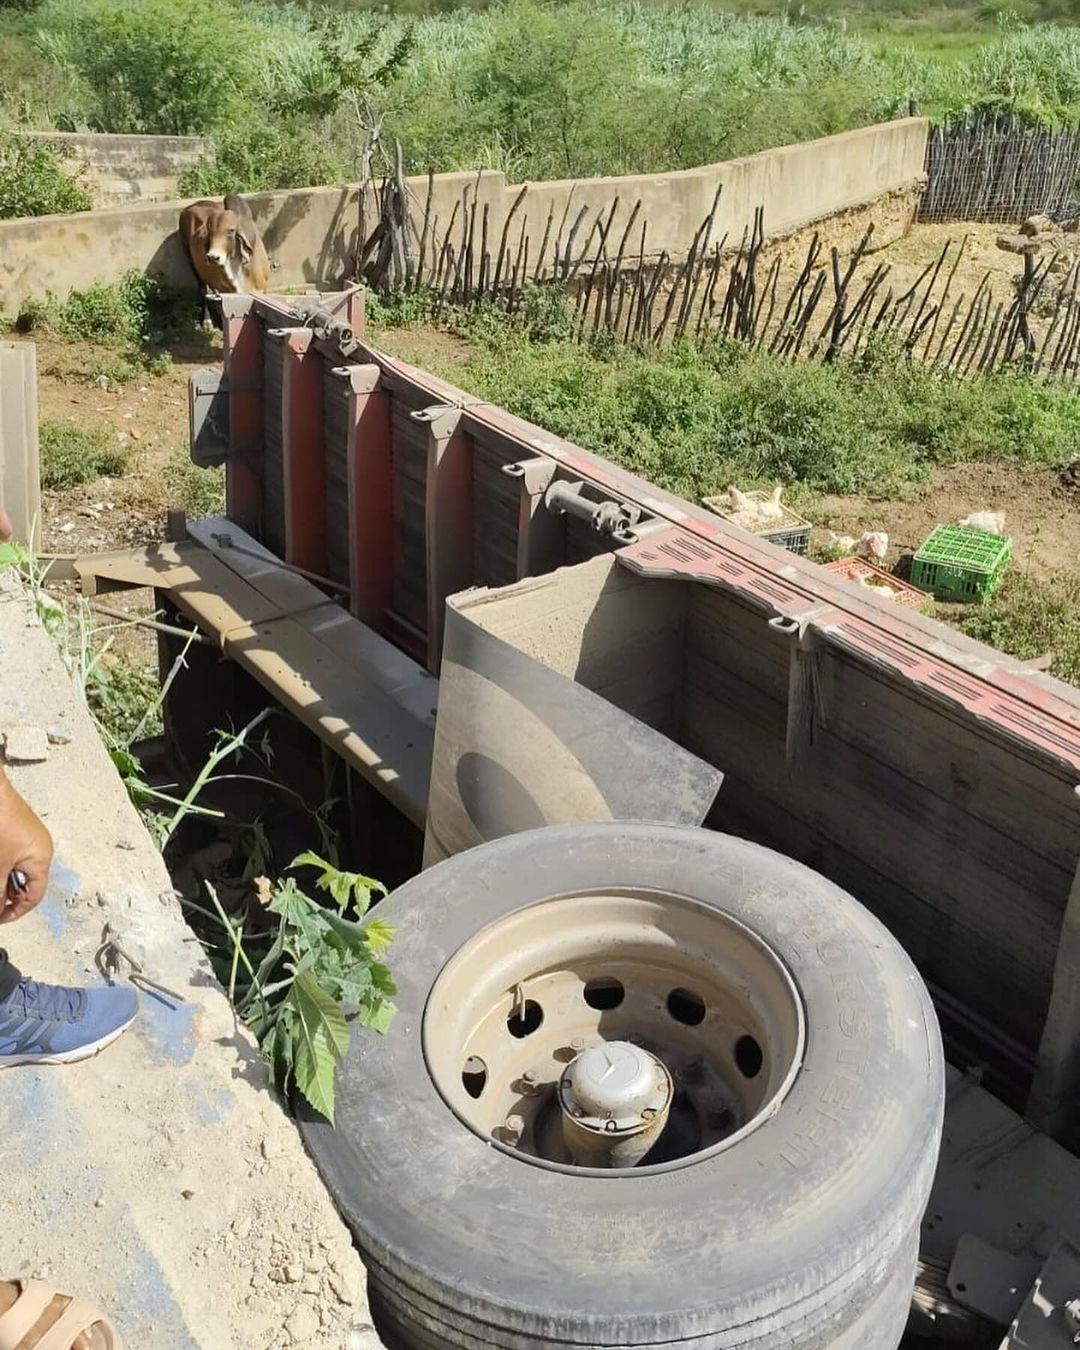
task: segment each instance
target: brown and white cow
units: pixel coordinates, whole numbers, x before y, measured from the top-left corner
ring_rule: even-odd
[[[269,288],[270,264],[247,203],[242,197],[231,193],[225,197],[223,203],[207,200],[198,201],[184,208],[179,217],[179,235],[198,281],[204,322],[206,318],[206,297],[208,290],[218,294],[261,293]]]

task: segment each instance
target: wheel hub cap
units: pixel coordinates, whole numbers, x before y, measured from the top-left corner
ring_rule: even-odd
[[[597,1167],[633,1167],[647,1153],[667,1123],[674,1091],[671,1075],[657,1056],[628,1041],[614,1041],[596,1045],[577,1055],[562,1074],[558,1090],[564,1141],[577,1165]]]

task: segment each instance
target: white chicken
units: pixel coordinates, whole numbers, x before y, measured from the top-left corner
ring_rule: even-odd
[[[774,488],[769,498],[765,501],[756,503],[758,517],[763,520],[782,520],[784,513],[781,503],[783,488],[779,483]]]
[[[872,557],[878,561],[882,561],[886,558],[889,540],[888,534],[883,531],[868,531],[861,536],[857,545],[857,551],[860,556],[868,558]]]
[[[731,514],[729,518],[737,523],[746,525],[783,519],[784,512],[780,502],[783,490],[782,485],[776,485],[768,499],[761,501],[729,484],[726,489]]]
[[[742,492],[732,484],[728,484],[726,491],[732,511],[739,515],[751,515],[756,513],[757,503],[747,494]]]
[[[957,522],[959,526],[979,530],[999,536],[1004,535],[1006,518],[1005,512],[984,510],[972,513]]]
[[[839,557],[848,556],[854,554],[858,547],[859,541],[851,536],[837,534],[827,529],[826,534],[830,551],[834,553]]]

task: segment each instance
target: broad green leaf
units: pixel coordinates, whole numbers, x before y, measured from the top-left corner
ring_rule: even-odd
[[[375,956],[381,956],[385,954],[391,945],[396,932],[396,927],[384,919],[372,918],[367,923],[364,930],[368,947]]]
[[[16,543],[4,541],[0,543],[0,568],[8,566],[20,566],[29,560],[29,554],[24,547]]]
[[[329,893],[337,905],[339,913],[343,913],[352,896],[357,914],[362,914],[369,908],[372,893],[386,894],[386,888],[382,883],[358,873],[340,870],[310,850],[299,855],[293,860],[292,867],[309,866],[318,869],[320,873],[315,885]]]
[[[349,1037],[348,1025],[340,1007],[320,985],[310,970],[297,973],[288,999],[297,1015],[297,1026],[293,1048],[293,1066],[297,1085],[312,1106],[332,1123],[334,1118],[334,1074],[336,1065],[347,1049]]]
[[[379,995],[372,994],[360,1005],[360,1019],[362,1023],[380,1033],[384,1033],[389,1029],[397,1010],[395,1005]]]
[[[373,982],[371,972],[366,966],[357,963],[349,970],[342,973],[334,981],[339,999],[343,1002],[359,1008],[371,990]]]
[[[140,778],[142,771],[139,761],[128,749],[117,748],[110,751],[110,758],[122,778]]]
[[[393,994],[397,992],[397,987],[393,975],[387,967],[380,963],[373,963],[370,967],[371,982],[380,993]]]

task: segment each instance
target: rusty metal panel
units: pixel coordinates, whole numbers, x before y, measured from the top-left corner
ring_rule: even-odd
[[[473,494],[475,518],[474,541],[474,584],[496,587],[509,584],[518,579],[519,514],[521,489],[519,481],[503,472],[504,466],[514,463],[518,457],[508,450],[504,439],[490,434],[473,435]]]
[[[229,518],[258,537],[261,528],[263,443],[262,366],[262,326],[253,310],[251,296],[228,295],[220,298],[223,319],[224,371],[228,389],[230,454],[226,464],[226,499]]]
[[[283,330],[282,411],[286,561],[318,575],[326,575],[326,528],[327,494],[323,445],[323,417],[322,358],[312,344],[312,331],[306,327]]]
[[[2,342],[0,346],[0,500],[10,518],[15,538],[36,550],[41,543],[40,473],[36,376],[36,349],[33,344]]]
[[[284,440],[284,409],[283,404],[285,351],[286,345],[281,337],[272,337],[267,330],[263,338],[263,428],[264,450],[263,463],[262,542],[280,557],[286,557]]]
[[[351,410],[352,393],[349,382],[342,369],[325,360],[322,373],[323,395],[323,439],[326,492],[326,530],[327,576],[346,585],[350,585],[350,559],[349,456],[353,433]]]
[[[391,421],[393,484],[394,552],[392,606],[394,612],[421,633],[427,634],[426,493],[428,434],[427,427],[413,419],[412,413],[429,405],[417,394],[407,397],[394,388],[391,398]]]

